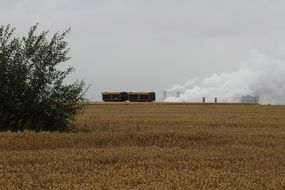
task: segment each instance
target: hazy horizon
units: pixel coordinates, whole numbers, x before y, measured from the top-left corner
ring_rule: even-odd
[[[68,62],[77,69],[70,80],[83,79],[91,86],[87,95],[90,100],[101,100],[101,91],[155,91],[160,101],[162,97],[162,91],[169,89],[175,85],[182,85],[196,78],[203,80],[211,77],[216,72],[218,76],[224,73],[236,73],[253,50],[259,52],[270,60],[278,60],[278,63],[274,61],[269,61],[266,66],[274,68],[278,67],[279,75],[284,74],[285,56],[285,25],[282,21],[285,16],[285,1],[277,0],[272,1],[264,0],[254,0],[250,1],[242,0],[218,0],[214,1],[208,0],[181,0],[177,1],[163,0],[142,1],[136,0],[88,0],[84,1],[68,0],[17,0],[13,1],[1,0],[0,17],[1,25],[11,24],[16,30],[16,35],[25,35],[30,27],[36,23],[40,23],[40,30],[48,30],[52,33],[71,27],[71,32],[67,39],[71,50],[70,55],[72,59]],[[279,77],[267,84],[261,83],[251,83],[268,86],[257,90],[266,89],[262,93],[269,93],[273,90],[266,87],[274,85],[275,92],[269,95],[281,100],[277,103],[285,103],[284,98],[279,98],[285,93],[285,79]],[[272,69],[266,69],[267,74],[258,77],[271,76],[276,76]],[[254,92],[253,88],[246,92]],[[220,93],[225,91],[210,91]],[[188,87],[191,92],[192,85]],[[258,81],[261,78],[253,78]]]

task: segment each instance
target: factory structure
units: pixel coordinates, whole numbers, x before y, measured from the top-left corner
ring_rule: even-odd
[[[156,101],[156,93],[154,92],[126,92],[122,91],[124,92],[103,92],[102,95],[102,100],[105,102],[127,102],[125,101],[132,102],[152,102]],[[242,96],[240,100],[240,103],[245,104],[259,104],[260,102],[260,98],[261,97],[257,96],[245,95],[247,96]],[[218,97],[216,97],[208,101],[206,97],[201,97],[201,102],[204,103],[218,103]],[[167,91],[163,91],[162,96],[164,102],[166,100],[168,96]],[[176,93],[176,97],[179,98],[181,94],[181,92],[177,91]]]
[[[244,95],[246,96],[241,96],[240,103],[245,104],[259,104],[260,102],[260,97],[258,96]],[[165,101],[166,100],[168,96],[167,91],[163,91],[163,99],[161,100]],[[218,103],[218,97],[215,97],[214,99],[208,102],[209,103],[213,102],[214,103]],[[201,97],[202,103],[207,103],[207,101],[206,97]],[[178,91],[176,93],[176,97],[179,98],[181,93],[182,92]]]
[[[245,95],[247,96],[242,96],[241,99],[241,103],[255,104],[259,104],[259,100],[260,100],[259,96],[255,96]]]
[[[132,102],[152,102],[156,100],[155,92],[103,92],[102,95],[102,100],[105,102],[123,102],[127,101]]]

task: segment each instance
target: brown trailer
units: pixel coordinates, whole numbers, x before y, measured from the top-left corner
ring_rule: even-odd
[[[153,92],[129,92],[128,95],[128,100],[131,102],[151,102],[155,101],[155,93]]]

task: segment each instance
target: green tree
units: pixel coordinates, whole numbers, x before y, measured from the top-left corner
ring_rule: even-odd
[[[58,67],[59,64],[66,62],[71,58],[68,55],[69,49],[65,40],[66,36],[70,30],[61,33],[55,33],[49,39],[47,30],[37,34],[38,24],[30,28],[28,35],[25,37],[13,37],[15,29],[8,26],[0,26],[0,130],[9,130],[13,131],[24,130],[47,131],[62,131],[66,130],[74,116],[81,110],[86,100],[84,96],[87,88],[84,81],[77,81],[71,84],[66,84],[64,80],[74,69],[70,67],[60,70]]]

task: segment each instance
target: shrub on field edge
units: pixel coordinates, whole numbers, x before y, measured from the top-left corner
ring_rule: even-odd
[[[48,131],[63,131],[67,129],[69,123],[85,104],[86,99],[84,97],[86,89],[84,81],[77,81],[71,84],[66,84],[65,79],[74,69],[70,67],[60,70],[58,66],[62,63],[66,62],[71,58],[67,56],[69,51],[65,38],[70,29],[60,34],[55,32],[49,39],[47,30],[36,35],[38,24],[30,28],[28,35],[25,37],[13,37],[14,29],[9,26],[0,26],[0,119],[0,130],[4,131],[7,130],[15,131],[22,130]]]

